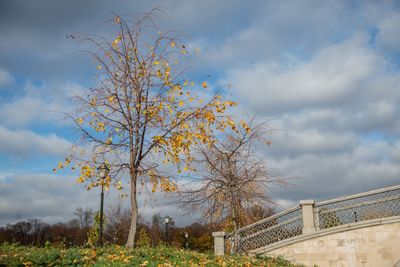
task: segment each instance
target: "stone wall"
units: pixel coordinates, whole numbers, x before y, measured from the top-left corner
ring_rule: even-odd
[[[286,258],[310,266],[316,265],[322,267],[334,266],[375,267],[400,267],[400,211],[399,207],[400,193],[400,185],[388,187],[316,203],[312,200],[300,200],[300,207],[293,208],[241,228],[237,233],[240,237],[236,242],[239,249],[251,254],[281,255]],[[214,234],[216,255],[222,255],[226,252],[223,245],[224,232]],[[289,216],[287,215],[294,210],[299,211],[301,208],[301,215]],[[297,230],[302,227],[301,235]],[[294,233],[294,229],[296,234],[289,235],[285,233]],[[274,240],[275,243],[268,242]],[[250,242],[251,246],[247,246]]]
[[[397,216],[381,219],[372,220],[365,222],[360,222],[336,227],[313,233],[307,234],[266,247],[251,252],[258,253],[269,255],[281,255],[287,259],[310,266],[331,267],[335,266],[346,267],[385,267],[400,266],[400,218]]]

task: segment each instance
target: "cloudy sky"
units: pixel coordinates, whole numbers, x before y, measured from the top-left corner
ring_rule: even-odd
[[[74,91],[94,85],[95,64],[91,58],[79,52],[80,43],[66,38],[69,33],[96,33],[108,36],[112,30],[108,22],[113,12],[122,15],[134,15],[160,6],[168,15],[162,18],[162,24],[165,29],[183,32],[190,36],[189,44],[202,52],[191,56],[192,74],[199,78],[211,75],[210,83],[216,86],[229,83],[231,87],[230,95],[240,102],[237,113],[246,117],[258,112],[259,119],[270,120],[270,127],[276,130],[271,137],[272,146],[259,150],[267,159],[270,170],[292,178],[290,187],[273,189],[271,195],[284,207],[296,205],[300,199],[327,199],[400,183],[400,49],[400,1],[242,1],[238,0],[216,1],[207,0],[195,1],[143,1],[133,0],[119,1],[79,0],[59,1],[48,0],[36,1],[0,1],[0,225],[28,218],[37,217],[51,223],[69,220],[77,206],[98,209],[98,191],[87,192],[73,181],[75,177],[51,172],[77,138],[68,123],[56,112],[70,109],[68,100]],[[184,223],[190,222],[176,207],[169,205],[161,198],[152,203],[142,202],[142,210],[146,217],[157,211],[171,216]]]

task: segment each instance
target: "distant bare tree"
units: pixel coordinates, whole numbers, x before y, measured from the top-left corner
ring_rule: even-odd
[[[224,136],[209,146],[204,146],[200,145],[198,153],[202,156],[196,162],[201,174],[197,179],[194,184],[190,184],[181,193],[181,198],[179,202],[183,207],[190,211],[201,211],[204,217],[213,221],[222,219],[230,223],[235,233],[241,225],[250,208],[255,206],[264,207],[273,204],[268,192],[270,186],[274,184],[282,185],[286,183],[282,178],[271,175],[267,170],[266,164],[265,160],[257,156],[255,146],[262,142],[269,144],[266,137],[269,132],[266,123],[261,123],[253,126],[254,120],[248,125],[241,121],[241,127],[225,133]]]
[[[152,217],[151,230],[151,235],[152,247],[156,247],[161,239],[161,230],[162,218],[160,214],[159,213],[155,213]]]
[[[74,213],[74,215],[76,218],[78,222],[80,227],[86,229],[90,228],[93,222],[94,213],[93,212],[91,209],[85,209],[85,211],[82,207],[78,207]]]
[[[117,202],[108,206],[106,213],[107,221],[107,227],[105,232],[105,236],[113,242],[113,243],[122,244],[124,243],[128,235],[129,228],[130,222],[130,217],[131,215],[129,210],[123,208],[123,201],[120,197]]]
[[[273,207],[264,207],[256,205],[249,208],[248,209],[246,213],[245,219],[244,217],[243,223],[247,225],[258,221],[262,219],[266,218],[275,214],[275,211]]]
[[[37,245],[39,245],[42,240],[43,240],[45,234],[46,226],[47,228],[48,224],[46,224],[39,219],[35,218],[31,218],[33,219],[29,219],[28,222],[30,225],[31,226],[30,233],[32,241],[32,244]]]

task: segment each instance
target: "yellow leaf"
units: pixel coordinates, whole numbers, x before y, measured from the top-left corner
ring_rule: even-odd
[[[159,61],[156,61],[155,60],[154,65],[159,65]]]
[[[113,102],[114,98],[114,96],[111,96],[108,98],[109,102]]]
[[[98,70],[101,70],[102,68],[101,64],[100,66],[99,64],[97,67]]]
[[[184,102],[182,101],[181,102],[180,100],[179,105],[181,108],[184,104]]]
[[[123,37],[119,36],[114,40],[112,45],[114,46],[118,45],[118,43],[123,39],[121,38]]]
[[[202,87],[205,88],[207,88],[207,84],[204,80],[202,83]]]
[[[171,42],[170,45],[171,47],[175,47],[176,43],[175,42]]]

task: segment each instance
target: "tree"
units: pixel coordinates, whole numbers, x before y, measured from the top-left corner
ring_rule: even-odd
[[[149,248],[151,244],[151,241],[147,233],[146,227],[141,227],[139,231],[138,237],[137,244],[138,247],[147,248]]]
[[[20,242],[24,245],[28,245],[32,241],[30,237],[31,232],[32,230],[32,226],[30,222],[28,221],[21,221],[11,225],[13,224],[8,224],[7,227],[13,234],[12,235],[13,242],[15,242],[14,239]]]
[[[98,212],[95,214],[94,221],[93,226],[92,226],[87,234],[87,244],[91,246],[95,246],[98,242],[99,241],[100,229],[100,212]],[[103,229],[105,228],[106,224],[104,218],[103,221]]]
[[[40,219],[34,218],[28,220],[28,223],[31,225],[30,234],[32,237],[32,244],[37,245],[38,245],[43,241],[44,237],[45,231],[48,225],[43,222]]]
[[[94,212],[90,209],[85,209],[85,211],[82,207],[78,207],[74,213],[74,215],[76,218],[78,222],[80,227],[84,229],[87,229],[92,225],[93,221]]]
[[[256,205],[249,207],[246,211],[245,215],[243,219],[243,224],[245,224],[247,225],[258,221],[271,216],[275,214],[273,207],[268,207]]]
[[[152,218],[151,229],[151,233],[152,247],[156,247],[159,243],[161,239],[161,230],[162,218],[160,214],[158,213],[154,214],[153,214]]]
[[[105,236],[112,242],[118,244],[122,244],[125,242],[128,235],[130,219],[131,218],[130,211],[127,209],[123,208],[123,200],[120,196],[115,204],[110,204],[107,209],[106,215],[107,219],[107,226],[105,232]]]
[[[224,137],[215,142],[210,146],[199,145],[198,153],[201,155],[196,161],[198,168],[202,168],[201,175],[195,180],[195,184],[190,184],[181,194],[181,198],[179,202],[181,206],[191,211],[201,211],[205,217],[211,220],[222,219],[231,224],[235,235],[238,229],[248,216],[254,206],[265,207],[269,204],[273,204],[267,192],[269,188],[272,184],[283,184],[284,180],[278,177],[271,175],[267,170],[265,161],[257,156],[255,149],[256,144],[263,142],[270,143],[265,139],[268,132],[266,123],[261,123],[254,126],[254,118],[249,126],[243,121],[240,122],[241,127],[225,133]]]
[[[151,184],[153,193],[158,190],[169,192],[178,189],[171,173],[167,172],[161,163],[176,165],[177,173],[193,170],[191,164],[194,158],[192,147],[200,143],[207,147],[215,141],[217,132],[234,126],[232,119],[225,114],[227,108],[237,104],[231,101],[222,101],[221,96],[205,90],[208,86],[205,80],[197,87],[194,82],[183,77],[186,68],[179,65],[179,60],[188,55],[188,50],[179,35],[161,31],[156,25],[155,20],[158,10],[136,18],[124,19],[116,15],[113,21],[118,29],[114,41],[94,35],[83,38],[95,47],[88,51],[98,62],[98,85],[87,89],[75,97],[77,109],[68,115],[74,121],[81,138],[67,159],[59,163],[58,168],[77,168],[80,172],[77,182],[86,184],[88,189],[101,185],[107,188],[112,185],[119,189],[123,188],[121,180],[125,175],[129,176],[131,208],[131,219],[127,246],[133,247],[137,228],[138,210],[137,194],[142,185]],[[110,175],[104,179],[99,179],[96,169],[103,161],[110,167]],[[210,95],[206,100],[198,95]]]
[[[200,252],[204,252],[209,251],[212,249],[213,245],[213,238],[211,234],[214,230],[218,230],[212,225],[208,224],[201,224],[196,222],[184,228],[181,235],[180,234],[181,238],[182,245],[184,245],[186,241],[184,237],[184,233],[187,232],[189,235],[188,240],[189,248],[192,250],[196,250]]]

